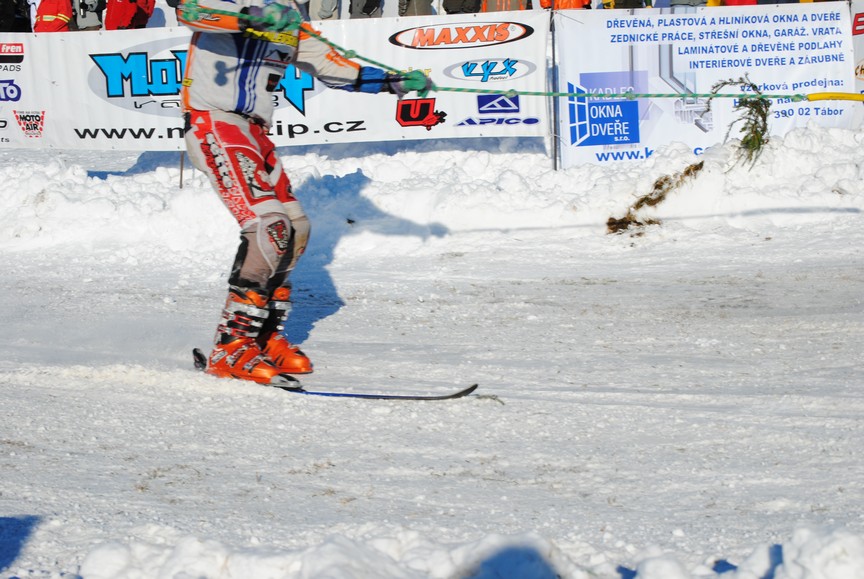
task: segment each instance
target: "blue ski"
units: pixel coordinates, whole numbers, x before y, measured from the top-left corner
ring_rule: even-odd
[[[283,375],[286,379],[286,383],[278,384],[259,384],[262,386],[274,388],[293,393],[313,396],[366,399],[385,400],[445,400],[461,398],[471,394],[479,387],[477,383],[458,391],[439,395],[430,394],[426,395],[374,393],[340,392],[326,391],[313,391],[304,389],[301,383],[297,379],[287,375]],[[207,357],[200,349],[196,348],[193,351],[193,359],[196,369],[205,371],[207,363]]]

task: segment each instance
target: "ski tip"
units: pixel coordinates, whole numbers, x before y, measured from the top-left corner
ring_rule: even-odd
[[[195,368],[202,371],[206,369],[207,365],[207,356],[198,348],[193,348],[192,353],[193,357],[193,361]]]

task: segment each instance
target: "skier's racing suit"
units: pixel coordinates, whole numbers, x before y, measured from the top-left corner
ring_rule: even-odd
[[[266,134],[273,117],[272,92],[277,89],[287,65],[292,64],[332,87],[354,91],[362,70],[359,65],[342,57],[322,41],[305,33],[306,23],[296,30],[260,32],[246,27],[243,20],[232,16],[204,14],[198,20],[186,20],[182,1],[178,8],[178,20],[194,30],[188,53],[182,91],[182,103],[186,118],[186,143],[190,159],[197,168],[205,172],[242,229],[243,245],[230,284],[276,287],[281,284],[305,248],[309,232],[309,223],[299,203],[292,195],[290,182],[275,153],[275,147]],[[264,6],[264,1],[197,0],[200,7],[237,12],[252,6]]]
[[[241,227],[241,241],[229,279],[229,300],[217,333],[217,349],[236,338],[254,337],[264,351],[253,354],[268,359],[267,338],[260,338],[275,325],[268,318],[268,310],[283,314],[287,309],[288,275],[307,246],[310,224],[299,202],[294,198],[289,180],[267,135],[274,109],[272,92],[277,88],[289,63],[333,88],[370,93],[388,91],[401,97],[410,90],[431,89],[431,82],[424,76],[401,75],[349,61],[314,35],[315,31],[305,22],[299,22],[294,0],[193,0],[188,3],[184,0],[177,7],[178,20],[193,30],[181,92],[186,125],[185,141],[191,162],[205,174]],[[213,351],[208,368],[211,373],[268,382],[273,373],[256,371],[249,375],[232,367],[217,371],[214,359],[222,360],[224,353]],[[258,358],[230,353],[252,368]],[[307,359],[295,373],[312,371]],[[293,372],[289,363],[280,371]]]

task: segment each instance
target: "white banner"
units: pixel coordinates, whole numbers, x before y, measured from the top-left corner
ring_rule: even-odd
[[[424,69],[443,90],[428,94],[427,98],[409,98],[399,101],[392,95],[370,95],[327,89],[323,84],[291,67],[273,94],[276,113],[271,134],[276,145],[491,136],[542,136],[548,133],[547,109],[544,98],[459,92],[466,89],[545,92],[546,88],[546,49],[548,37],[548,15],[542,12],[504,12],[485,14],[321,22],[321,31],[329,40],[364,57],[401,70]],[[184,28],[151,28],[143,30],[0,35],[0,146],[140,150],[183,150],[179,92],[190,32]]]
[[[719,92],[725,94],[746,93],[746,86],[736,82],[747,75],[763,94],[783,95],[771,101],[770,133],[780,134],[813,121],[822,126],[850,126],[860,103],[835,101],[797,102],[793,95],[821,92],[854,92],[855,86],[849,12],[844,2],[710,8],[681,7],[627,11],[565,11],[555,15],[556,47],[559,60],[558,91],[592,95],[558,99],[562,166],[647,159],[657,147],[673,142],[685,142],[697,152],[724,141],[731,124],[741,115],[732,111],[736,101],[728,98],[708,99],[714,85],[721,81],[737,81]],[[631,92],[689,96],[664,98],[608,99],[601,95]],[[740,125],[733,126],[729,138],[738,138]]]

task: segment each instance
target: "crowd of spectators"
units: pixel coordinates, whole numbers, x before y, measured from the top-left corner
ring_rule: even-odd
[[[146,27],[154,12],[156,0],[1,0],[0,5],[0,32],[45,32],[79,30],[120,30]],[[397,2],[399,16],[424,16],[438,13],[455,14],[540,9],[630,9],[652,7],[653,0],[297,0],[304,17],[313,20],[340,19],[340,2],[347,2],[348,18],[377,18],[383,15],[383,1]],[[771,4],[822,1],[827,0],[661,0],[665,6],[710,6]],[[169,5],[176,4],[168,0]]]
[[[82,30],[122,30],[146,27],[155,7],[155,0],[3,0],[0,10],[0,32],[56,32]]]

